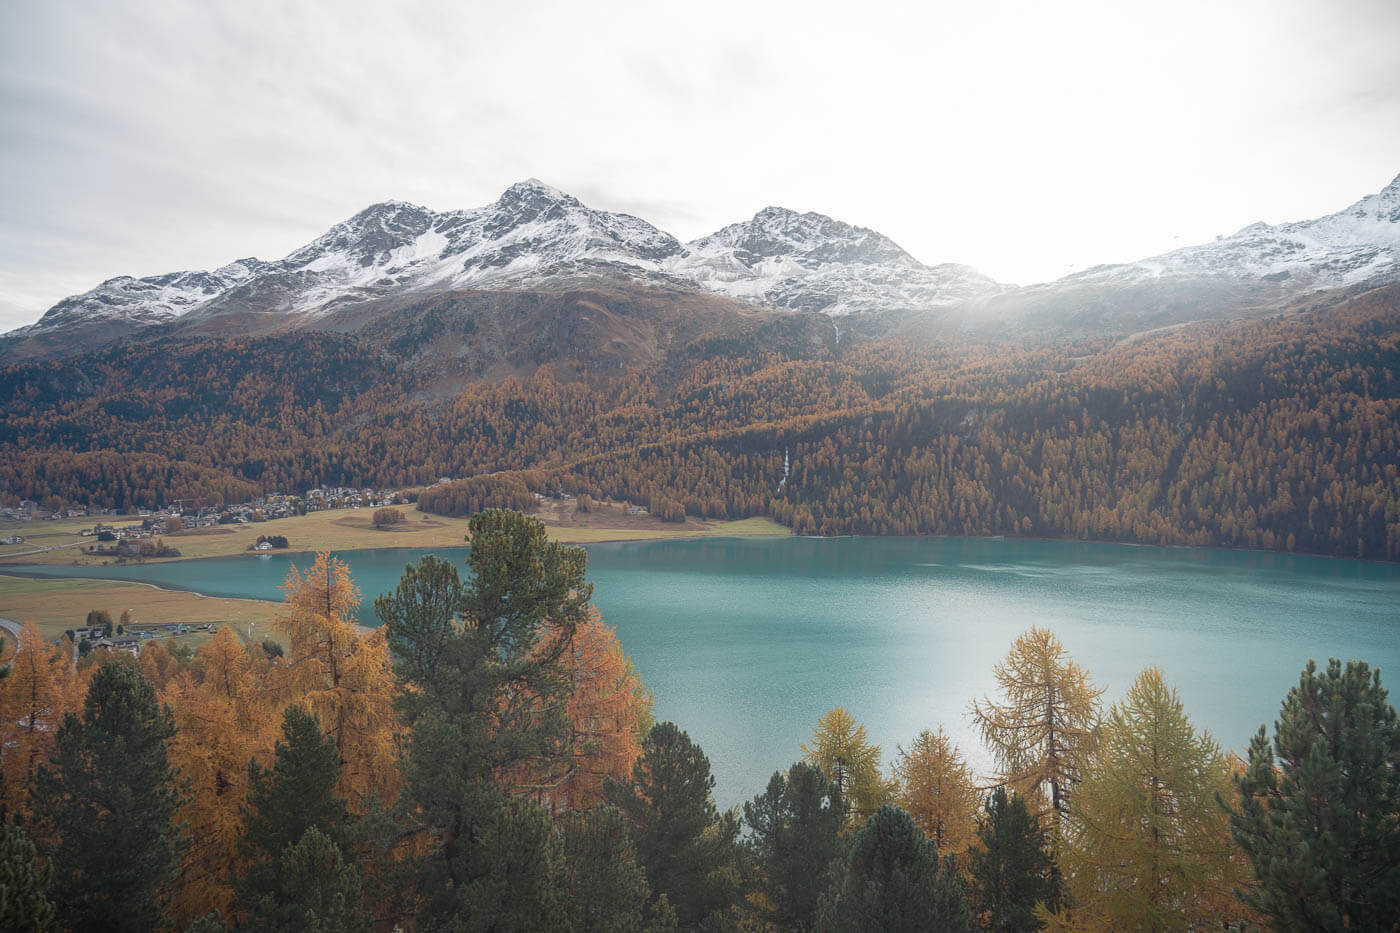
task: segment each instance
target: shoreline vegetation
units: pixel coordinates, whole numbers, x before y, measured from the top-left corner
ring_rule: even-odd
[[[139,587],[162,594],[158,600],[115,592],[102,605],[149,604],[150,622],[232,622],[244,625],[239,636],[247,638],[246,622],[253,622],[254,641],[270,626],[278,603],[247,597],[218,597],[161,583],[29,574],[24,566],[100,566],[114,563],[109,556],[76,552],[69,549],[96,540],[78,534],[95,520],[91,517],[41,522],[0,522],[0,536],[30,531],[22,545],[0,545],[0,617],[18,622],[34,621],[47,638],[56,637],[94,606],[88,591]],[[469,519],[414,511],[387,529],[374,525],[371,508],[326,511],[266,522],[178,532],[165,537],[179,542],[180,557],[121,561],[130,565],[186,563],[260,554],[307,555],[327,550],[339,553],[398,548],[419,549],[464,547]],[[797,537],[827,539],[863,537],[859,535],[797,535],[790,529],[762,516],[721,522],[688,518],[684,525],[665,524],[650,516],[625,516],[618,504],[595,504],[590,516],[574,515],[572,505],[548,502],[532,516],[543,520],[548,538],[562,545],[730,537]],[[1271,554],[1283,559],[1299,557],[1390,564],[1388,560],[1320,554],[1299,554],[1276,549],[1217,545],[1158,545],[1102,539],[1058,538],[1034,535],[933,535],[913,537],[1077,542],[1125,547],[1192,551],[1216,550]],[[282,535],[291,528],[296,535],[288,548],[258,552],[250,546],[270,531]],[[237,604],[243,608],[229,613],[223,603]]]
[[[279,603],[249,598],[208,596],[193,591],[171,589],[151,583],[80,578],[29,577],[0,572],[0,617],[21,624],[34,623],[46,642],[58,639],[65,631],[80,625],[90,609],[105,609],[116,614],[129,609],[134,625],[214,622],[230,624],[242,640],[255,641],[270,633]],[[192,633],[181,638],[196,646],[208,638],[205,633]]]
[[[325,549],[338,552],[388,548],[439,548],[464,546],[469,519],[414,511],[393,525],[378,528],[373,521],[372,508],[331,510],[269,521],[180,531],[161,537],[182,553],[178,558],[145,558],[144,563],[185,561],[248,554],[260,536],[274,534],[286,537],[290,545],[281,553],[314,553]],[[553,502],[532,514],[545,524],[548,536],[559,543],[574,544],[698,537],[785,536],[791,533],[787,527],[763,517],[728,520],[687,519],[684,523],[665,523],[652,516],[627,516],[619,505],[595,505],[587,516]],[[111,555],[87,554],[80,549],[97,541],[80,533],[105,517],[90,517],[38,522],[0,522],[0,536],[15,534],[25,538],[22,544],[0,545],[0,565],[28,564],[94,566],[113,563]],[[104,522],[117,525],[140,522],[134,515]]]
[[[0,616],[21,623],[34,621],[47,640],[78,623],[92,607],[130,609],[142,622],[235,622],[240,637],[247,638],[247,623],[253,623],[254,640],[262,637],[280,604],[261,600],[216,597],[144,583],[24,575],[24,565],[99,566],[112,563],[110,557],[83,553],[78,549],[96,540],[80,536],[81,529],[92,527],[96,519],[91,517],[48,522],[0,523],[0,536],[17,533],[25,538],[24,544],[0,546]],[[383,548],[452,548],[465,546],[469,520],[414,512],[387,529],[374,526],[372,509],[344,509],[250,524],[184,531],[165,536],[166,541],[179,549],[182,557],[146,560],[139,563],[178,563],[246,555],[260,535],[275,534],[288,538],[288,549],[262,553],[307,554],[328,550],[340,553]],[[556,502],[539,509],[549,538],[561,544],[574,544],[709,537],[787,536],[789,529],[763,518],[708,522],[690,519],[683,524],[665,524],[649,516],[625,516],[620,506],[594,505],[594,511],[582,516]],[[28,554],[37,547],[56,549]]]
[[[679,724],[654,720],[651,695],[592,600],[585,550],[549,540],[543,523],[510,511],[476,514],[464,571],[433,554],[406,568],[396,589],[373,600],[384,627],[357,632],[351,622],[362,597],[346,563],[325,552],[287,575],[274,639],[242,646],[225,625],[195,652],[151,643],[136,661],[99,648],[75,663],[67,646],[46,645],[32,626],[0,658],[11,672],[0,687],[0,729],[5,735],[6,870],[20,880],[34,929],[136,928],[177,930],[458,928],[578,931],[615,917],[629,930],[1026,930],[1314,928],[1317,915],[1367,929],[1388,928],[1400,907],[1400,854],[1393,783],[1400,728],[1379,673],[1363,661],[1308,662],[1270,731],[1260,726],[1245,757],[1229,755],[1192,721],[1170,677],[1149,661],[1117,704],[1048,628],[1029,627],[992,668],[995,689],[971,700],[970,712],[996,767],[976,774],[943,728],[931,723],[888,761],[845,707],[832,707],[763,793],[722,813],[714,802],[710,760]],[[111,864],[134,867],[114,880]]]

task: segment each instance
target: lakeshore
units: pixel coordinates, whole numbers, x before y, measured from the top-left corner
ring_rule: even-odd
[[[464,547],[469,520],[406,510],[404,520],[384,529],[373,526],[373,509],[339,509],[264,522],[182,531],[164,537],[166,544],[179,550],[181,557],[115,562],[110,556],[84,553],[81,549],[96,542],[80,533],[94,522],[92,518],[0,523],[0,537],[15,534],[25,538],[21,544],[0,546],[0,616],[36,624],[46,639],[58,637],[63,631],[81,623],[90,609],[108,609],[114,617],[127,608],[141,622],[233,622],[241,636],[258,639],[269,633],[278,604],[271,600],[210,597],[194,592],[147,584],[52,576],[55,566],[73,566],[76,572],[97,567],[181,564],[248,555],[261,535],[279,535],[288,539],[289,548],[269,553],[284,555],[330,550],[338,553],[403,548],[432,550]],[[601,504],[588,513],[578,513],[572,504],[546,500],[535,515],[545,522],[552,540],[575,544],[711,537],[766,537],[787,535],[789,529],[763,518],[716,522],[664,523],[653,517],[627,515],[620,506]],[[26,576],[25,567],[44,567],[44,577]]]

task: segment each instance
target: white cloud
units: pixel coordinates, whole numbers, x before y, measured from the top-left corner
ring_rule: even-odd
[[[1330,212],[1388,183],[1400,166],[1400,4],[1354,0],[1183,0],[1167,7],[1109,2],[939,4],[673,3],[48,3],[18,0],[0,7],[0,283],[0,330],[30,322],[55,301],[113,275],[214,267],[247,254],[276,259],[371,202],[395,197],[442,209],[486,204],[511,182],[533,174],[599,207],[631,211],[688,240],[776,203],[880,229],[925,262],[965,261],[1004,281],[1038,281],[1095,263],[1131,259],[1227,233],[1259,218],[1277,222]]]

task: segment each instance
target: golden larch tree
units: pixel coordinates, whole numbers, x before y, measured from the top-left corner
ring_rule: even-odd
[[[641,737],[650,730],[652,699],[618,641],[615,630],[604,622],[595,607],[590,609],[586,620],[577,626],[571,645],[560,659],[572,680],[572,691],[566,707],[573,730],[573,758],[568,775],[555,796],[571,809],[588,809],[603,800],[603,782],[608,776],[626,782],[641,751]]]
[[[880,747],[869,744],[865,726],[857,722],[849,712],[838,706],[819,718],[811,745],[803,744],[802,749],[807,760],[821,769],[846,799],[852,819],[861,823],[877,810],[890,796],[890,787],[881,776]]]
[[[158,690],[163,690],[179,671],[181,667],[180,659],[165,648],[158,640],[152,639],[143,644],[139,657],[139,666],[142,672]]]
[[[1168,687],[1155,666],[1141,673],[1123,700],[1108,711],[1095,752],[1085,763],[1083,778],[1071,802],[1058,857],[1073,909],[1048,918],[1053,929],[1082,931],[1223,929],[1254,919],[1230,893],[1248,878],[1247,869],[1236,856],[1226,812],[1216,800],[1230,788],[1230,764],[1210,736],[1193,730],[1175,690]]]
[[[234,895],[230,882],[240,864],[237,852],[242,829],[241,810],[247,795],[249,760],[270,758],[275,729],[275,698],[262,686],[255,658],[227,625],[197,652],[188,670],[178,673],[167,685],[163,695],[178,728],[169,748],[170,759],[189,784],[178,816],[186,824],[189,843],[182,854],[182,866],[171,892],[170,915],[181,929],[215,909],[227,915]]]
[[[0,681],[0,746],[3,750],[0,773],[0,819],[27,813],[29,792],[38,766],[47,762],[52,749],[57,728],[65,713],[81,710],[86,679],[74,670],[71,647],[46,645],[34,623],[27,623],[9,660],[9,675]]]
[[[363,634],[353,621],[360,599],[346,563],[321,551],[303,576],[293,565],[284,584],[284,606],[276,621],[288,639],[285,663],[274,669],[282,673],[282,705],[300,702],[316,715],[326,733],[333,738],[341,756],[341,776],[337,791],[346,798],[353,813],[363,813],[372,794],[388,805],[396,799],[401,779],[396,763],[393,701],[395,686],[390,655],[382,628]]]
[[[956,745],[940,726],[936,732],[922,731],[906,750],[900,747],[895,767],[898,803],[912,816],[916,824],[935,845],[940,855],[963,855],[976,838],[975,822],[980,802],[971,771]]]
[[[1022,795],[1042,815],[1048,814],[1057,827],[1068,808],[1071,789],[1079,782],[1082,764],[1094,744],[1101,688],[1094,686],[1085,670],[1069,658],[1059,639],[1049,630],[1033,627],[1017,638],[1004,661],[994,666],[994,675],[1001,690],[1000,702],[989,698],[973,702],[971,712],[1000,769],[1000,780]]]

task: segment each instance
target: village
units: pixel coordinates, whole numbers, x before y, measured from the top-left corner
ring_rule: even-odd
[[[21,499],[16,506],[0,507],[0,522],[36,522],[91,517],[99,518],[92,528],[82,529],[81,536],[97,538],[102,543],[131,542],[157,538],[184,530],[261,522],[336,509],[375,508],[416,501],[416,491],[328,486],[308,489],[302,495],[273,493],[243,503],[210,505],[196,500],[179,500],[162,509],[141,508],[124,511],[112,508],[78,507],[46,509],[33,500]],[[24,544],[24,535],[16,533],[0,539],[0,544]],[[445,476],[433,485],[451,482]],[[178,556],[157,554],[144,556]]]
[[[118,623],[115,628],[109,622],[104,625],[85,626],[68,630],[64,634],[73,644],[78,655],[85,655],[93,650],[104,650],[138,656],[143,643],[148,640],[162,638],[173,638],[197,632],[207,632],[212,634],[218,631],[220,622],[197,622],[137,625]]]

